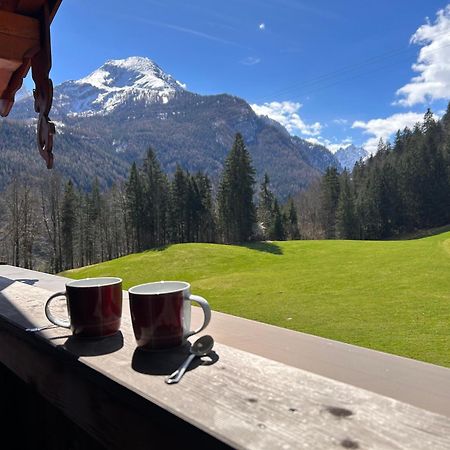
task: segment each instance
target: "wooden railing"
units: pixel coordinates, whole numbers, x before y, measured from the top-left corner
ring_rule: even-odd
[[[73,339],[65,329],[53,328],[37,333],[26,332],[25,328],[47,324],[43,306],[50,293],[61,289],[65,279],[2,265],[0,269],[0,363],[44,400],[54,407],[101,446],[112,449],[171,448],[179,445],[212,448],[227,446],[235,448],[378,448],[450,448],[450,417],[438,401],[431,401],[421,408],[333,378],[333,367],[340,367],[331,357],[327,377],[297,367],[293,349],[286,353],[284,342],[305,343],[311,354],[310,360],[318,360],[311,350],[315,343],[316,353],[326,355],[326,347],[333,354],[347,355],[341,363],[354,366],[340,371],[338,378],[354,373],[354,378],[364,378],[365,368],[356,366],[369,355],[373,361],[392,362],[391,366],[386,365],[383,377],[375,372],[372,383],[392,390],[398,383],[395,374],[408,379],[408,370],[418,370],[425,378],[412,376],[411,394],[417,388],[420,394],[404,401],[423,405],[426,392],[448,404],[450,370],[330,341],[216,313],[208,330],[218,342],[207,364],[196,363],[178,385],[165,385],[164,376],[172,372],[189,351],[185,348],[170,352],[142,353],[136,351],[127,302],[125,304],[121,332],[114,337],[94,342]],[[287,364],[270,357],[276,346]],[[67,427],[52,428],[67,440]],[[267,348],[264,344],[277,335],[280,340]],[[229,345],[236,334],[240,337],[238,346]],[[426,387],[426,379],[437,381],[434,386]],[[393,372],[390,388],[385,374]],[[76,432],[70,432],[72,439],[77,440]],[[16,407],[20,411],[21,401]]]

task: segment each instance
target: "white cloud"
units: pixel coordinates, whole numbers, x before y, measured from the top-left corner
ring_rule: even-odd
[[[300,103],[288,101],[279,102],[275,102],[265,103],[261,105],[253,104],[251,106],[255,113],[262,116],[266,116],[278,122],[282,125],[292,134],[302,134],[308,136],[315,136],[319,135],[322,128],[322,125],[318,122],[311,124],[306,124],[299,116],[298,112],[302,105]]]
[[[259,29],[263,31],[264,31],[266,27],[265,23],[260,23],[259,25]]]
[[[377,148],[380,138],[386,141],[395,133],[400,129],[401,130],[407,126],[412,127],[418,122],[423,121],[423,114],[411,112],[405,113],[398,113],[385,118],[373,119],[366,122],[362,121],[356,121],[352,124],[352,128],[360,128],[364,130],[364,134],[373,135],[363,145],[368,152],[375,154],[377,150]]]
[[[401,97],[397,103],[404,106],[408,106],[438,99],[450,99],[450,4],[438,11],[436,20],[432,24],[427,18],[427,23],[419,27],[411,38],[411,43],[422,45],[416,62],[411,68],[420,75],[411,79],[409,83],[397,90],[396,94]]]
[[[245,58],[240,61],[242,65],[243,64],[249,66],[255,65],[261,62],[261,58],[253,56],[250,56]]]

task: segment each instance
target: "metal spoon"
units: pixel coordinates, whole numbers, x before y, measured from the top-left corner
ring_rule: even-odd
[[[32,333],[41,331],[47,329],[56,328],[56,325],[50,324],[51,325],[40,326],[42,327],[26,328],[25,331],[28,332],[32,332]]]
[[[190,349],[191,354],[178,369],[166,378],[165,381],[167,384],[171,384],[178,383],[191,363],[195,358],[207,355],[212,349],[214,345],[214,340],[210,335],[205,335],[200,338],[194,342]]]

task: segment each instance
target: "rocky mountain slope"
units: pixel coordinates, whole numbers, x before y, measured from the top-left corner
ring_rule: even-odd
[[[149,58],[133,57],[122,60],[109,61],[89,75],[79,80],[65,82],[55,88],[51,117],[57,124],[54,149],[56,169],[71,177],[80,185],[89,185],[93,176],[97,176],[105,186],[126,176],[130,162],[141,160],[149,145],[155,149],[165,171],[172,173],[178,164],[190,171],[206,171],[216,182],[222,170],[224,160],[232,144],[236,132],[242,133],[256,169],[258,182],[268,172],[275,192],[283,198],[304,188],[330,165],[339,165],[335,157],[324,147],[311,144],[297,137],[293,137],[279,124],[265,117],[257,116],[248,103],[241,99],[227,94],[203,96],[185,90],[182,84],[166,73]],[[13,170],[7,158],[19,161],[24,170],[42,164],[34,147],[31,124],[36,120],[32,99],[28,97],[16,102],[10,121],[0,126],[0,173],[7,164]],[[0,178],[5,182],[4,169]],[[8,133],[16,138],[7,139]]]
[[[338,149],[334,156],[339,162],[342,168],[350,171],[353,170],[355,163],[361,159],[365,159],[368,155],[367,151],[362,147],[358,147],[352,144],[345,147]]]

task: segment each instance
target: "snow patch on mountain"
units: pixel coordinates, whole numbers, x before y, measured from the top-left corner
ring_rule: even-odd
[[[342,147],[336,151],[334,155],[337,159],[343,168],[352,171],[355,163],[361,159],[365,159],[369,156],[367,150],[363,147],[358,147],[353,144],[351,144],[345,147]]]
[[[55,88],[55,98],[54,107],[63,113],[70,115],[79,115],[86,116],[98,114],[107,114],[113,111],[119,106],[129,101],[151,103],[168,103],[177,92],[184,90],[184,85],[162,70],[156,63],[145,57],[130,57],[125,59],[108,61],[98,69],[82,79],[63,83]]]

